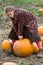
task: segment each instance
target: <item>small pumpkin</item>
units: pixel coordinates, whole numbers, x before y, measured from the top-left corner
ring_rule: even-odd
[[[8,40],[4,40],[2,43],[2,49],[6,51],[10,50],[11,49],[11,45],[9,41]]]
[[[41,36],[41,40],[43,43],[43,36]]]
[[[39,26],[38,29],[38,33],[41,35],[43,35],[43,26]]]
[[[33,45],[34,53],[38,53],[39,51],[39,49],[36,43],[37,42],[33,42]]]
[[[42,48],[43,46],[43,36],[41,36]]]
[[[40,10],[38,11],[43,13],[43,9],[38,9]]]
[[[10,62],[6,62],[1,65],[18,65],[16,63]]]
[[[24,39],[22,40],[18,40],[14,43],[13,48],[14,53],[18,56],[22,56],[20,57],[24,56],[27,56],[32,54],[33,52],[33,48],[32,44],[31,44],[29,39]]]

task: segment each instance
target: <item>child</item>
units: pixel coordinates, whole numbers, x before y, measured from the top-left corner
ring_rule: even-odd
[[[33,14],[28,11],[23,9],[10,7],[9,6],[5,8],[5,12],[8,17],[12,20],[12,25],[13,25],[10,33],[8,37],[9,37],[10,40],[8,41],[11,41],[11,44],[14,44],[15,41],[21,39],[26,38],[30,39],[31,43],[34,45],[35,44],[36,45],[40,48],[38,49],[42,49],[42,47],[40,45],[41,41],[40,43],[40,38],[38,32],[38,27],[36,18]],[[36,43],[34,43],[34,42],[35,42]]]

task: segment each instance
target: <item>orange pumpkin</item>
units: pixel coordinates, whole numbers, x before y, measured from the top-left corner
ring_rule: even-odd
[[[1,65],[18,65],[16,63],[10,62],[6,62]]]
[[[39,51],[39,49],[36,43],[37,42],[33,42],[33,45],[34,53],[38,53]]]
[[[43,35],[43,26],[39,26],[38,29],[38,33],[41,35]]]
[[[41,40],[43,43],[43,37],[42,35]]]
[[[11,45],[9,41],[8,40],[4,40],[2,43],[2,49],[7,51],[11,49]]]
[[[41,36],[42,48],[43,46],[43,36]]]
[[[31,43],[30,45],[30,40],[28,39],[24,39],[22,40],[18,40],[14,43],[13,47],[14,53],[18,56],[27,56],[32,54],[33,52],[33,47]]]
[[[39,12],[43,12],[43,9],[39,9]]]

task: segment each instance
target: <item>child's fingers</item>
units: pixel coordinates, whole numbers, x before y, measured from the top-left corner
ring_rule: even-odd
[[[11,39],[10,38],[9,41],[12,45],[13,43]]]

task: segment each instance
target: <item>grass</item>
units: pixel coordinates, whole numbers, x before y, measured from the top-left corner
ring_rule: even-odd
[[[43,13],[39,12],[38,9],[38,8],[42,8],[43,6],[43,0],[0,0],[0,2],[3,2],[3,6],[10,5],[14,5],[15,6],[24,8],[32,12],[37,16],[43,16]],[[33,7],[32,8],[32,6],[33,6]],[[1,13],[2,13],[2,12],[1,11]]]
[[[0,15],[4,14],[3,13],[3,11],[0,7]]]
[[[38,1],[40,0],[18,0],[20,1],[16,0],[15,1],[14,5],[16,6],[20,6],[30,11],[37,16],[43,16],[43,13],[39,12],[37,8],[38,7],[43,7],[43,0]],[[35,5],[33,4],[37,5],[35,7],[33,6],[34,7],[33,9],[31,3],[32,4]],[[31,6],[29,6],[30,4]]]
[[[29,65],[31,64],[27,63],[24,59],[21,63],[21,65]]]

